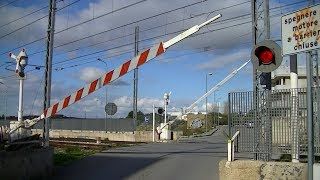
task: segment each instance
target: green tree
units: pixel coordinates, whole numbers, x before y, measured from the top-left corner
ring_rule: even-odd
[[[136,121],[137,125],[139,125],[144,122],[144,118],[145,116],[143,112],[139,111],[137,113],[137,123]],[[133,118],[133,111],[130,111],[127,116],[126,118]]]

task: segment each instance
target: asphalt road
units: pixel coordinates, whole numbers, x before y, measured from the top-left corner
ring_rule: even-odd
[[[212,180],[219,179],[218,164],[220,160],[227,157],[227,145],[222,133],[222,129],[220,129],[211,136],[185,139],[172,143],[152,143],[129,147],[125,147],[116,149],[108,150],[88,157],[82,160],[76,161],[62,168],[58,168],[55,173],[53,179],[66,179],[70,180],[74,179],[78,180],[83,179],[87,179],[91,180],[98,179],[105,179],[116,180],[120,179],[155,180],[180,180],[204,180],[208,179]],[[238,158],[249,156],[240,154],[235,156]]]

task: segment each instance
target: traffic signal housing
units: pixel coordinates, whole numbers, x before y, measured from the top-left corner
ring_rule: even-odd
[[[158,114],[162,114],[165,110],[164,109],[160,107],[159,109],[158,107]]]
[[[254,67],[258,70],[262,72],[271,72],[278,68],[281,64],[282,62],[282,58],[281,47],[275,42],[271,40],[264,40],[254,46],[251,52],[251,60],[253,64]]]
[[[15,72],[17,76],[18,79],[26,79],[24,70],[28,63],[28,55],[26,53],[25,49],[23,48],[18,55],[19,56],[16,56],[10,52],[8,56],[14,59],[15,59],[16,63],[16,67]]]

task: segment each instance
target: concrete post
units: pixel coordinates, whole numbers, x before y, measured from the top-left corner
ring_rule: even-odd
[[[292,102],[291,114],[292,132],[292,162],[299,162],[299,136],[298,117],[298,83],[297,64],[297,55],[291,55],[290,58],[290,71],[291,91],[291,95]]]

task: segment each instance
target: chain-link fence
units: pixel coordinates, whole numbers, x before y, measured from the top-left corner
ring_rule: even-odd
[[[60,119],[50,119],[52,120],[51,129],[56,130],[78,130],[99,131],[120,132],[130,132],[134,131],[134,126],[133,119],[127,119],[129,118],[123,119],[86,119],[66,118],[62,118]],[[9,126],[10,121],[8,120],[0,120],[0,126]],[[41,121],[32,128],[36,129],[42,129],[43,125],[43,121]]]
[[[281,90],[266,91],[252,92],[239,92],[229,93],[229,133],[233,134],[238,130],[240,131],[240,135],[236,143],[238,152],[250,152],[256,154],[256,159],[269,160],[272,155],[291,154],[298,149],[297,154],[302,155],[307,154],[307,112],[306,89],[295,89],[293,90],[287,89]],[[318,95],[319,89],[314,89],[314,100],[313,104],[314,108],[314,120],[315,134],[314,138],[315,146],[315,154],[320,155],[319,117],[318,112],[319,104]]]

